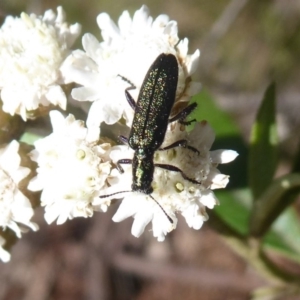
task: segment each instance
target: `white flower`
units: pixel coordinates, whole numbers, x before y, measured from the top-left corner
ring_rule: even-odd
[[[46,11],[44,16],[28,15],[23,12],[19,18],[7,17],[0,30],[0,82],[1,98],[3,102],[3,110],[11,115],[20,114],[25,121],[30,111],[38,109],[39,105],[47,106],[50,104],[57,105],[64,109],[66,108],[66,96],[60,85],[63,82],[61,77],[59,68],[66,57],[69,55],[71,46],[80,33],[81,29],[79,24],[75,24],[70,26],[65,22],[65,14],[62,8],[58,6],[57,11],[57,15],[51,10]]]
[[[71,219],[75,217],[91,217],[94,211],[100,210],[105,211],[110,202],[106,201],[100,204],[94,204],[94,200],[98,200],[99,190],[104,187],[106,180],[111,168],[109,161],[110,144],[97,144],[86,139],[88,131],[84,126],[84,122],[75,120],[73,114],[65,118],[59,111],[51,111],[50,115],[53,128],[53,133],[35,143],[35,149],[31,153],[31,158],[38,163],[37,175],[30,183],[28,188],[33,191],[42,190],[41,201],[41,205],[45,207],[45,218],[48,223],[52,223],[56,218],[58,224],[64,223],[67,219]]]
[[[188,145],[198,150],[199,152],[190,149],[179,147],[164,151],[156,151],[154,159],[156,164],[165,164],[175,166],[184,172],[185,176],[198,182],[198,184],[185,179],[180,172],[169,171],[156,166],[152,186],[155,189],[151,195],[159,204],[159,205],[148,195],[137,192],[127,193],[131,191],[132,175],[132,166],[127,164],[122,165],[125,173],[121,174],[115,169],[112,170],[110,178],[110,186],[106,190],[102,191],[102,195],[108,195],[122,191],[127,192],[110,196],[113,198],[124,198],[118,210],[112,219],[117,222],[121,221],[131,216],[135,217],[132,229],[132,234],[137,237],[142,234],[147,224],[152,221],[153,234],[159,241],[163,241],[167,233],[175,228],[177,223],[176,213],[180,212],[186,220],[187,224],[194,229],[200,229],[204,221],[208,219],[206,211],[206,207],[211,209],[219,202],[211,189],[226,187],[229,176],[221,174],[216,167],[220,163],[226,163],[235,159],[237,155],[236,151],[226,150],[209,151],[214,140],[214,132],[206,121],[196,124],[193,130],[189,133],[181,130],[181,125],[177,123],[170,124],[162,147],[165,147],[179,140],[184,139],[188,140]],[[133,150],[126,146],[115,146],[111,152],[111,158],[115,162],[121,158],[133,158]],[[168,220],[168,217],[172,219],[173,223]]]
[[[33,209],[29,200],[19,189],[18,185],[31,171],[27,168],[20,166],[21,159],[18,153],[19,145],[18,141],[13,141],[5,147],[0,149],[0,226],[4,229],[9,228],[14,231],[17,237],[20,238],[22,233],[25,229],[23,225],[29,227],[35,231],[39,228],[35,223],[30,221],[34,213]]]
[[[101,13],[97,18],[98,27],[102,30],[103,42],[99,43],[97,39],[91,34],[85,34],[82,39],[84,51],[76,50],[67,59],[62,68],[62,72],[67,82],[75,82],[83,86],[73,89],[72,94],[73,98],[80,101],[93,101],[87,121],[88,126],[98,127],[102,120],[108,124],[114,124],[122,117],[126,118],[127,126],[131,124],[133,110],[126,101],[124,91],[129,84],[117,75],[121,75],[129,80],[135,85],[137,89],[129,91],[136,101],[143,80],[150,66],[160,53],[171,53],[176,56],[179,64],[179,76],[176,101],[187,101],[200,90],[200,83],[191,81],[189,77],[194,73],[198,63],[200,53],[198,49],[193,55],[188,55],[188,42],[186,38],[180,41],[177,34],[177,22],[169,20],[168,15],[160,15],[154,20],[149,14],[148,7],[142,6],[131,19],[128,11],[124,11],[118,21],[118,27],[106,13]]]
[[[0,258],[3,262],[7,262],[10,261],[10,257],[11,257],[10,253],[3,248],[2,246],[6,243],[5,239],[1,236],[0,237]]]

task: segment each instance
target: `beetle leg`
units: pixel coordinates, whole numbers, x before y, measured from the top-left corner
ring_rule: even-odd
[[[172,171],[181,173],[182,177],[186,180],[191,182],[195,184],[201,184],[201,182],[199,182],[193,179],[188,177],[182,170],[175,166],[166,164],[155,164],[155,167],[157,167],[168,170],[168,171]]]
[[[121,159],[116,162],[117,169],[118,169],[120,173],[124,173],[124,170],[121,166],[121,164],[132,164],[132,159]]]
[[[197,149],[193,147],[188,145],[188,141],[184,139],[176,141],[172,144],[162,148],[158,149],[159,151],[163,151],[171,149],[178,147],[181,147],[186,148],[198,154],[200,154],[200,153]]]
[[[128,144],[128,138],[124,137],[126,136],[120,135],[119,138],[119,140],[125,144]]]
[[[197,107],[197,103],[192,103],[185,108],[176,115],[173,117],[169,119],[169,123],[173,122],[178,120],[179,123],[185,125],[189,125],[197,120],[195,119],[194,119],[190,121],[184,121],[187,116]]]
[[[134,111],[136,108],[136,103],[128,91],[131,90],[135,89],[136,87],[131,81],[121,75],[117,75],[120,77],[126,82],[130,84],[130,86],[125,89],[125,95],[127,100],[129,104],[132,108]]]

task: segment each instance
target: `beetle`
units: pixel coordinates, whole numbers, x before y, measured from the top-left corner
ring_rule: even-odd
[[[201,183],[189,177],[181,170],[178,167],[166,164],[154,164],[154,155],[156,151],[168,150],[177,147],[184,147],[194,152],[199,153],[199,151],[193,147],[189,146],[187,140],[179,140],[172,144],[164,148],[160,148],[164,140],[167,129],[169,123],[176,121],[184,125],[188,125],[197,120],[185,121],[186,117],[197,107],[197,103],[192,103],[173,117],[170,118],[171,111],[175,101],[178,78],[178,63],[176,57],[172,54],[161,53],[156,59],[150,67],[141,86],[137,101],[135,102],[129,91],[136,88],[127,78],[118,75],[131,85],[125,89],[125,95],[128,102],[135,112],[128,138],[122,135],[119,137],[121,141],[128,144],[134,151],[134,155],[132,159],[121,159],[117,161],[116,166],[121,173],[125,172],[120,164],[132,164],[132,191],[137,191],[148,195],[163,209],[155,199],[150,195],[153,191],[152,183],[155,167],[162,168],[171,171],[180,172],[183,178],[194,183],[199,184]],[[123,191],[112,194],[99,197],[103,198],[128,191]]]

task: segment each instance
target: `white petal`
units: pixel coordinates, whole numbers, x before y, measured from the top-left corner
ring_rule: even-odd
[[[61,112],[60,112],[56,110],[51,110],[49,114],[50,116],[51,122],[53,129],[54,132],[61,132],[61,129],[65,127],[65,119]]]
[[[72,46],[76,40],[79,35],[80,35],[82,27],[81,26],[79,23],[75,23],[75,24],[70,25],[70,27],[69,27],[71,35],[68,35],[66,39],[65,37],[65,41],[66,43],[68,48],[72,47]]]
[[[207,191],[203,191],[200,200],[200,202],[207,207],[211,209],[213,209],[215,205],[218,205],[219,203],[218,199],[215,197],[214,193],[210,190],[205,190]]]
[[[3,262],[7,263],[6,262],[10,261],[11,256],[9,252],[2,248],[2,247],[5,243],[5,241],[3,237],[1,235],[0,237],[0,258]]]
[[[131,232],[133,236],[138,237],[143,233],[145,228],[150,221],[152,220],[153,216],[154,215],[150,212],[152,211],[139,211],[134,218],[134,221],[131,230]]]
[[[210,149],[213,143],[215,138],[215,134],[213,130],[207,121],[202,121],[199,123],[198,121],[195,125],[194,130],[190,131],[189,137],[190,141],[195,145],[197,149],[201,149],[202,148],[206,149]]]
[[[146,5],[142,5],[142,7],[138,10],[135,13],[133,17],[132,24],[136,31],[137,30],[142,31],[146,26],[151,24],[153,19],[149,15],[149,10],[147,6]]]
[[[98,15],[97,19],[97,23],[99,27],[102,31],[102,36],[104,40],[108,40],[110,38],[117,38],[119,35],[119,29],[111,19],[107,13],[102,13]]]
[[[98,68],[96,63],[90,58],[86,55],[86,53],[81,50],[74,50],[65,60],[61,66],[60,69],[64,82],[67,83],[75,82],[79,84],[86,85],[91,85],[91,72],[93,77],[94,76],[93,72],[97,72]]]
[[[11,178],[13,179],[15,183],[19,183],[22,179],[26,178],[29,173],[31,172],[29,168],[24,167],[20,166],[19,168],[10,174]]]
[[[217,189],[226,187],[227,183],[228,185],[229,180],[229,176],[227,175],[222,174],[218,174],[212,179],[212,183],[210,187],[212,189]]]
[[[15,200],[11,206],[15,221],[22,223],[26,225],[29,224],[29,219],[33,216],[34,212],[31,206],[31,204],[28,198],[23,195],[19,190],[16,190],[14,194],[14,200]]]
[[[162,14],[160,15],[153,21],[152,28],[157,29],[159,29],[164,28],[169,21],[169,19],[168,15]]]
[[[188,74],[190,75],[194,74],[197,69],[199,63],[200,51],[198,48],[192,55],[188,57],[188,63],[187,61],[188,67],[187,65]]]
[[[53,86],[51,86],[48,91],[45,95],[48,101],[53,104],[56,105],[57,105],[64,110],[66,109],[66,107],[67,99],[65,94],[61,87],[57,85]]]
[[[21,159],[18,153],[19,147],[19,143],[15,140],[14,140],[4,148],[0,150],[0,155],[1,153],[0,160],[0,167],[6,171],[7,172],[12,173],[19,167]]]
[[[215,150],[210,152],[212,161],[214,163],[228,163],[234,160],[238,155],[238,154],[236,151],[232,150],[226,150],[218,149],[220,150]]]
[[[81,101],[94,101],[99,99],[99,91],[94,89],[93,87],[80,87],[78,88],[74,88],[71,93],[72,97],[76,100]]]
[[[202,227],[203,223],[205,220],[204,216],[199,211],[199,206],[195,204],[190,204],[182,213],[183,217],[184,216],[189,227],[198,230]]]
[[[89,128],[99,126],[103,121],[108,124],[113,124],[120,119],[122,111],[122,107],[121,107],[117,105],[113,105],[109,106],[108,104],[101,101],[95,101],[90,108],[88,115],[87,121],[87,125]]]
[[[27,188],[32,191],[40,191],[43,187],[40,181],[39,181],[37,176],[33,178],[32,178]]]
[[[49,210],[45,212],[44,216],[45,220],[49,225],[53,223],[56,219],[58,217],[58,213],[54,212],[56,213],[49,211],[51,210]]]
[[[7,223],[7,227],[9,227],[13,232],[14,230],[15,235],[19,238],[21,238],[22,234],[21,236],[22,233],[20,227],[13,221],[11,221],[8,225]]]
[[[161,210],[161,209],[157,211],[157,208],[156,211],[154,215],[152,223],[153,225],[153,236],[156,237],[159,242],[161,242],[165,240],[165,236],[170,232],[176,228],[177,224],[177,219],[175,215],[172,216],[173,223],[171,223],[169,219],[167,217]]]
[[[82,41],[83,47],[86,52],[86,54],[90,57],[95,61],[97,61],[97,51],[99,47],[99,42],[94,35],[87,33],[82,37]]]
[[[124,220],[129,217],[133,216],[136,212],[137,210],[135,206],[130,203],[131,202],[127,200],[129,199],[124,199],[120,205],[117,211],[114,215],[112,219],[115,222],[120,222]]]
[[[124,35],[129,34],[131,28],[132,22],[128,11],[124,11],[121,15],[119,19],[118,20],[118,27],[119,25],[121,35],[126,36]]]
[[[173,37],[177,36],[178,31],[177,22],[175,21],[169,21],[167,25],[164,30],[164,33]],[[175,42],[174,40],[173,43],[177,43],[177,39],[178,41],[177,37]]]
[[[103,123],[104,119],[104,115],[102,113],[104,103],[100,101],[95,101],[91,106],[88,114],[87,121],[87,127],[95,129],[95,128],[99,128],[102,121]]]
[[[66,211],[64,211],[60,213],[57,219],[57,225],[60,225],[66,222],[69,216],[68,212]]]
[[[188,52],[188,42],[189,42],[187,38],[185,38],[179,42],[177,46],[177,47],[179,51],[180,56],[184,57],[187,56]]]
[[[4,263],[9,262],[11,257],[10,253],[6,251],[6,250],[1,247],[0,248],[0,258]]]
[[[98,141],[100,136],[100,127],[98,126],[90,126],[92,127],[88,127],[88,129],[86,137],[87,142],[92,143]]]

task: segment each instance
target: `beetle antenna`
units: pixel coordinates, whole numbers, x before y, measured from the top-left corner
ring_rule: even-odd
[[[168,219],[171,224],[172,224],[174,223],[172,218],[168,215],[164,209],[157,200],[154,199],[152,195],[151,197],[150,193],[148,196],[156,202],[156,203],[161,209],[165,215]]]
[[[106,195],[100,195],[99,198],[105,198],[116,195],[117,194],[123,193],[132,192],[132,190],[127,190],[129,191],[121,191]]]

